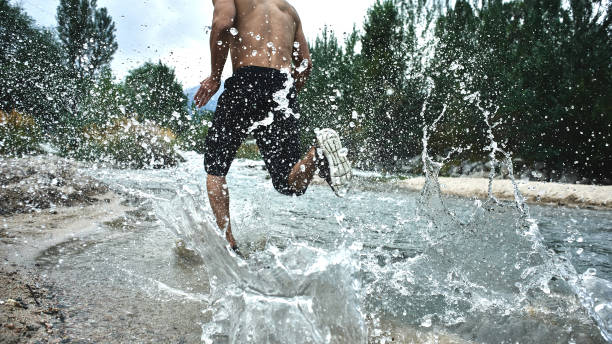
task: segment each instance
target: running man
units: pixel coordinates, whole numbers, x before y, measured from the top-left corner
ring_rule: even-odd
[[[203,81],[194,99],[198,107],[204,106],[219,89],[223,70],[229,51],[233,68],[233,76],[227,80],[206,139],[205,168],[207,175],[206,183],[209,200],[218,225],[226,233],[226,238],[233,249],[237,250],[236,242],[232,234],[229,210],[229,193],[225,177],[239,147],[249,133],[254,136],[276,190],[285,195],[301,196],[305,192],[316,171],[326,180],[337,196],[351,177],[351,167],[342,148],[338,134],[333,129],[323,129],[316,132],[317,140],[302,160],[299,146],[297,93],[302,89],[312,68],[308,46],[297,11],[284,0],[213,0],[214,10],[210,41],[211,57],[211,75]]]

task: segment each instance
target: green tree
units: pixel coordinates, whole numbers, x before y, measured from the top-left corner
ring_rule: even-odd
[[[612,122],[612,69],[609,64],[612,59],[612,8],[609,4],[606,12],[596,10],[602,6],[602,1],[573,0],[569,2],[570,8],[564,8],[560,1],[529,0],[520,4],[524,14],[524,22],[519,43],[520,63],[519,67],[523,89],[529,90],[527,101],[529,109],[520,123],[521,142],[527,143],[516,149],[522,156],[545,162],[549,168],[558,172],[571,171],[586,177],[598,179],[612,178],[612,148],[608,145],[612,134],[610,126]]]
[[[115,25],[106,8],[98,9],[96,0],[61,0],[57,9],[58,35],[65,52],[68,66],[72,69],[79,80],[90,79],[97,75],[103,67],[109,65],[118,47],[115,35]]]
[[[301,122],[308,141],[314,137],[313,130],[317,128],[330,127],[338,129],[339,124],[338,115],[338,104],[341,94],[339,89],[340,85],[340,80],[338,80],[339,69],[342,63],[343,53],[337,39],[332,31],[325,27],[320,36],[317,36],[314,43],[310,48],[313,65],[313,69],[310,75],[307,85],[299,95],[301,106]]]
[[[0,52],[0,109],[10,112],[13,109],[32,115],[40,126],[49,131],[57,128],[61,116],[70,107],[70,103],[65,96],[69,91],[68,84],[68,72],[62,63],[62,51],[52,32],[36,27],[34,22],[20,7],[12,5],[6,0],[0,0]]]
[[[397,161],[415,153],[417,139],[414,135],[418,122],[418,115],[422,101],[421,81],[409,72],[409,66],[416,50],[416,39],[413,22],[405,23],[399,4],[391,0],[376,2],[369,11],[363,29],[361,58],[362,62],[362,75],[360,83],[361,101],[357,106],[357,112],[364,115],[365,142],[369,155],[362,158],[373,163],[379,164],[386,169],[395,169]]]
[[[349,149],[349,153],[354,159],[358,150],[361,131],[360,121],[361,117],[356,115],[355,109],[360,95],[358,91],[357,84],[361,74],[360,57],[355,51],[355,47],[359,39],[359,34],[355,29],[346,37],[343,48],[332,30],[325,28],[310,47],[314,67],[306,86],[299,95],[301,110],[302,142],[309,146],[314,138],[314,129],[328,127],[337,130],[343,138],[345,144]]]
[[[447,115],[439,127],[436,140],[431,145],[441,152],[450,147],[461,145],[472,145],[472,152],[482,152],[487,143],[483,118],[483,111],[490,112],[496,124],[494,133],[501,145],[530,164],[540,161],[546,164],[549,177],[556,178],[563,173],[574,172],[586,177],[600,179],[610,177],[611,151],[606,142],[611,136],[609,125],[612,116],[610,91],[612,82],[609,62],[612,58],[610,32],[610,10],[597,12],[600,1],[571,1],[568,8],[563,6],[561,1],[533,0],[505,2],[498,0],[485,1],[476,11],[466,0],[456,1],[454,8],[439,18],[436,28],[437,45],[435,55],[428,73],[435,83],[435,91],[432,97],[431,115],[438,114],[443,105],[447,105]]]
[[[127,101],[123,87],[119,84],[115,83],[110,67],[107,66],[102,69],[99,76],[88,91],[85,105],[81,117],[83,124],[89,124],[94,123],[98,125],[105,125],[110,124],[111,120],[125,115]]]
[[[149,120],[153,121],[159,125],[169,128],[179,133],[183,131],[189,124],[187,108],[187,100],[180,84],[177,80],[173,69],[160,62],[156,64],[148,62],[142,66],[130,71],[125,81],[125,90],[128,101],[127,112],[136,114],[139,120]]]

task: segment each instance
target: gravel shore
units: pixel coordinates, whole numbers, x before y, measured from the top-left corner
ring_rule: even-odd
[[[109,190],[106,185],[82,173],[77,162],[48,155],[20,158],[0,158],[0,287],[0,343],[63,343],[72,342],[79,335],[66,324],[76,310],[63,300],[64,288],[45,276],[35,260],[41,253],[55,245],[84,236],[98,228],[98,224],[122,215],[128,208],[122,204],[122,198]]]

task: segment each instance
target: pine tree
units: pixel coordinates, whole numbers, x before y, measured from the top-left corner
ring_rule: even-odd
[[[66,55],[67,63],[74,72],[76,77],[81,80],[94,77],[100,72],[102,68],[109,65],[118,47],[115,35],[115,24],[105,8],[98,9],[96,0],[61,0],[57,10],[58,34]]]
[[[366,143],[370,156],[364,159],[371,163],[380,164],[384,169],[395,168],[396,161],[403,156],[406,151],[404,147],[410,124],[411,113],[406,111],[408,100],[406,92],[408,64],[412,56],[405,55],[412,44],[412,37],[406,32],[400,10],[394,1],[390,0],[376,2],[370,10],[363,27],[364,33],[361,38],[362,46],[362,77],[359,88],[362,93],[362,101],[357,111],[365,116],[363,123],[367,139]]]
[[[18,6],[11,5],[8,0],[0,0],[0,52],[0,109],[7,111],[15,110],[34,116],[38,124],[46,130],[51,130],[56,127],[59,115],[67,110],[67,104],[64,98],[67,91],[67,72],[63,65],[61,48],[52,32],[37,27],[32,19]]]
[[[340,96],[340,82],[338,78],[339,69],[342,62],[342,50],[334,33],[326,27],[316,38],[314,44],[310,47],[311,55],[313,62],[313,68],[307,84],[305,88],[300,94],[301,111],[304,115],[301,120],[306,136],[304,141],[310,141],[314,136],[313,130],[317,128],[329,127],[337,129],[340,124],[338,118],[338,104]]]

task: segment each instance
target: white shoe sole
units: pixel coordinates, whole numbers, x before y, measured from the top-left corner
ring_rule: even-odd
[[[344,196],[348,190],[348,184],[352,177],[351,165],[347,158],[347,149],[342,147],[342,146],[339,136],[335,130],[327,128],[317,131],[316,135],[319,146],[319,149],[328,162],[331,180],[331,188],[339,198],[340,197]]]

